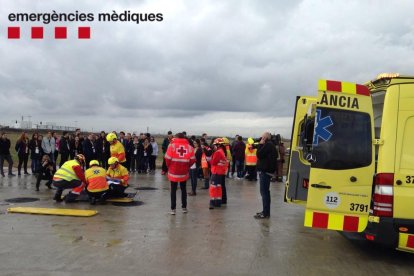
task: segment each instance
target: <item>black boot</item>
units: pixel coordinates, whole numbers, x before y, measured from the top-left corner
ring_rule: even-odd
[[[57,202],[61,202],[63,201],[62,196],[63,191],[62,189],[58,189],[55,194],[54,198],[52,199],[55,200]]]
[[[91,196],[90,199],[90,203],[91,205],[95,205],[96,203],[96,197],[95,196]]]
[[[214,200],[210,200],[209,210],[210,209],[214,209]]]
[[[65,203],[75,203],[77,200],[79,196],[80,195],[75,194],[71,192],[70,192],[64,197]]]
[[[204,189],[209,189],[209,179],[204,179]]]
[[[48,188],[48,189],[52,189],[51,185],[52,183],[53,182],[49,181],[45,184]]]
[[[222,202],[222,200],[220,199],[218,199],[214,201],[214,205],[215,207],[219,207],[220,209]]]

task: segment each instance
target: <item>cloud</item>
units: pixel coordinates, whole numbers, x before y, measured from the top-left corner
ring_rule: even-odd
[[[74,4],[69,1],[54,1],[4,0],[0,9],[0,88],[2,117],[0,123],[8,122],[29,113],[33,120],[72,124],[76,120],[79,126],[97,129],[127,129],[151,127],[162,133],[170,128],[229,135],[235,132],[247,135],[278,128],[285,137],[289,137],[296,95],[315,95],[317,79],[324,78],[360,82],[365,82],[381,72],[399,72],[408,74],[414,71],[413,59],[414,25],[410,12],[414,7],[412,1],[395,1],[392,6],[386,1],[284,1],[179,1],[118,1],[114,2],[93,0]],[[92,22],[92,40],[81,41],[74,38],[77,24],[69,23],[69,40],[59,41],[50,38],[55,23],[44,27],[47,37],[42,41],[31,41],[28,34],[31,24],[22,24],[22,40],[10,41],[5,38],[5,27],[12,24],[6,19],[9,12],[53,12],[107,12],[129,10],[140,12],[162,12],[165,20],[155,23]]]

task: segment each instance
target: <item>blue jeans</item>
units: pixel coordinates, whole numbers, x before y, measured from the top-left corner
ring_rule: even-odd
[[[48,155],[51,162],[54,163],[55,166],[55,156],[53,152],[51,152],[46,155]]]
[[[266,216],[270,216],[270,206],[271,202],[270,191],[270,184],[271,176],[266,173],[262,172],[260,172],[260,192],[262,197],[263,211],[263,215]]]
[[[149,167],[149,156],[143,156],[141,161],[142,167],[142,171],[143,173],[147,172],[147,171]]]
[[[196,168],[192,169],[190,169],[190,175],[192,190],[193,193],[196,194],[197,180],[197,175],[198,169]]]
[[[31,167],[32,173],[37,173],[40,169],[41,165],[41,161],[38,159],[31,159],[32,163],[31,161]]]

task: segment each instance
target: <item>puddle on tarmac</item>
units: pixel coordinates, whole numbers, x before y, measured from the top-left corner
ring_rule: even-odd
[[[133,189],[138,190],[144,190],[149,191],[158,190],[158,188],[152,187],[138,187]]]
[[[23,197],[20,197],[16,198],[12,198],[4,200],[5,202],[12,203],[25,203],[38,201],[40,200],[39,198]]]

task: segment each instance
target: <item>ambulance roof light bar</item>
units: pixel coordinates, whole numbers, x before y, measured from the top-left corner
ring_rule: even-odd
[[[400,74],[398,73],[380,73],[382,74],[378,74],[376,78],[376,80],[387,79],[396,78],[400,76]]]
[[[400,77],[401,75],[398,73],[381,73],[380,75],[379,73],[375,79],[364,84],[366,86],[371,90],[379,87],[384,85],[388,85],[391,81],[391,79]]]

